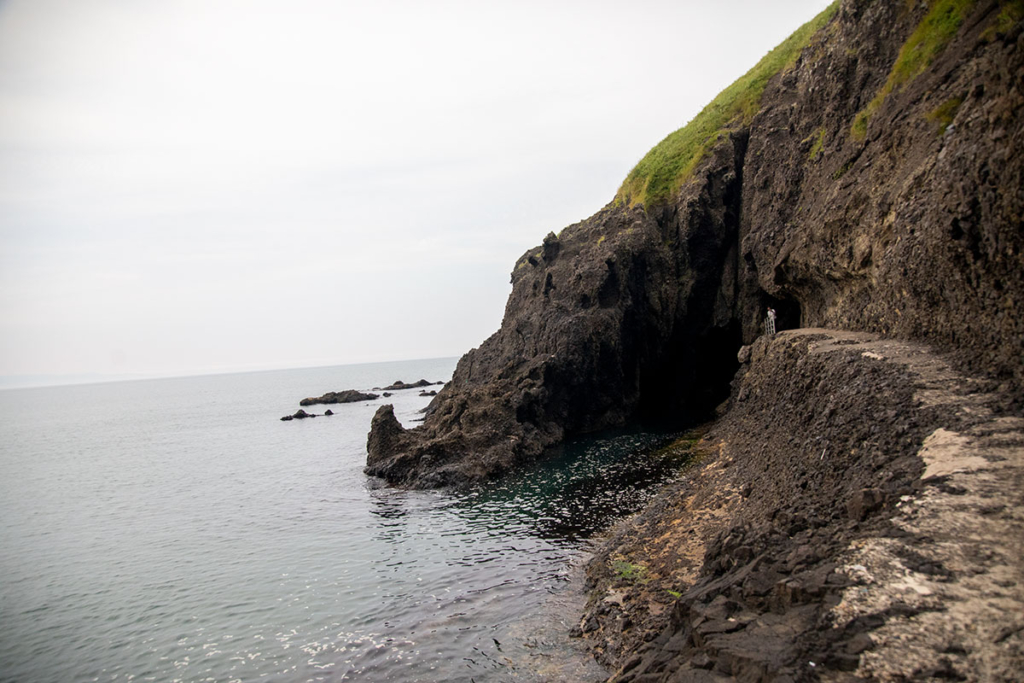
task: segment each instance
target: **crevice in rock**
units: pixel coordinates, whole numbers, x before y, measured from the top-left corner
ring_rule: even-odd
[[[726,163],[717,165],[697,201],[680,210],[678,206],[663,211],[658,220],[663,233],[684,236],[677,253],[679,277],[687,279],[685,298],[680,300],[670,337],[653,358],[649,358],[640,368],[639,399],[635,418],[645,426],[680,429],[714,418],[716,407],[728,398],[732,379],[739,367],[737,353],[743,342],[739,244],[743,189],[743,171],[748,143],[748,131],[742,130],[731,135],[731,156],[720,156]]]

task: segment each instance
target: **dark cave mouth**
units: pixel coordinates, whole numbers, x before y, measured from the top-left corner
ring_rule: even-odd
[[[657,359],[645,364],[640,371],[639,401],[632,421],[653,429],[687,428],[713,420],[720,405],[730,397],[733,379],[740,367],[737,355],[744,342],[745,326],[735,317],[725,325],[709,326],[702,330],[682,329]],[[770,306],[776,313],[776,331],[801,328],[803,316],[801,302],[795,297],[783,291],[773,296],[762,290],[757,293],[758,319],[756,327],[746,326],[746,334],[758,336],[765,333],[767,311]]]
[[[776,330],[796,329],[802,327],[802,308],[799,301],[795,297],[784,294],[777,296],[773,296],[761,291],[760,300],[760,312],[762,320],[766,317],[768,307],[773,308],[776,312]],[[763,333],[763,322],[761,330]]]
[[[695,407],[708,414],[712,414],[717,406],[730,397],[731,383],[740,365],[737,356],[742,344],[742,330],[739,322],[733,321],[728,326],[711,328],[698,341],[695,360],[695,384],[698,394],[698,400]]]
[[[687,428],[715,419],[717,407],[729,398],[733,379],[740,366],[737,355],[744,342],[744,328],[736,319],[723,326],[711,326],[695,335],[682,335],[668,347],[673,350],[642,369],[640,376],[640,398],[635,416],[636,423],[654,428]],[[786,293],[773,296],[761,290],[757,299],[759,303],[759,321],[755,331],[758,336],[765,332],[765,319],[769,306],[776,311],[776,331],[801,328],[803,322],[802,306],[797,298]]]
[[[732,321],[727,326],[710,328],[684,344],[673,345],[679,351],[645,369],[641,376],[640,399],[635,420],[642,425],[660,429],[669,428],[688,428],[714,419],[716,407],[729,398],[733,378],[740,365],[736,355],[742,345],[742,328],[738,322]]]

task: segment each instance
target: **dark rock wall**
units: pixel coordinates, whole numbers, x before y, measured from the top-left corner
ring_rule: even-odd
[[[957,353],[969,368],[1024,385],[1024,328],[1018,310],[1024,290],[1024,181],[1020,154],[1024,145],[1022,73],[1024,65],[1020,26],[999,37],[989,29],[1001,8],[997,2],[977,2],[956,36],[928,70],[888,96],[872,118],[862,141],[851,134],[851,121],[881,87],[905,37],[912,31],[927,8],[922,3],[910,10],[901,2],[846,2],[819,42],[804,52],[803,63],[770,87],[751,126],[743,192],[742,241],[747,302],[754,302],[757,289],[776,298],[798,301],[804,325],[867,330],[905,338],[920,338]],[[962,101],[944,134],[933,113],[955,98]],[[757,311],[745,310],[746,340],[752,339]],[[812,155],[815,140],[823,133],[822,149]]]
[[[902,46],[928,9],[922,2],[847,0],[792,67],[771,80],[753,121],[724,135],[669,204],[647,207],[609,206],[524,254],[515,266],[501,330],[462,358],[451,383],[436,397],[425,424],[406,432],[381,409],[371,430],[367,472],[407,486],[455,485],[496,474],[570,435],[616,426],[638,417],[705,413],[727,395],[737,348],[759,336],[766,305],[777,308],[781,328],[811,325],[864,330],[927,341],[957,353],[962,365],[1024,387],[1024,327],[1017,308],[1024,297],[1024,181],[1022,177],[1024,52],[1020,25],[1001,35],[989,30],[1001,5],[977,1],[957,35],[926,72],[886,97],[860,139],[850,131],[855,117],[882,87]],[[956,97],[963,100],[944,134],[933,113]]]

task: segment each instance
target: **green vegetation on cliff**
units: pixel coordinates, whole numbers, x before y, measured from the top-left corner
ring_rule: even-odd
[[[809,42],[814,34],[826,24],[838,8],[837,0],[812,20],[802,26],[782,43],[767,54],[753,68],[723,91],[684,127],[672,133],[647,153],[628,175],[617,193],[616,200],[621,203],[652,205],[666,199],[679,189],[711,146],[731,128],[748,123],[760,107],[762,94],[769,80],[779,72],[794,65],[801,51]]]
[[[877,111],[887,96],[924,72],[944,49],[956,34],[975,0],[930,0],[929,10],[901,48],[885,83],[865,108],[856,115],[850,132],[857,140],[865,137],[869,120]]]
[[[999,35],[1003,35],[1010,31],[1013,27],[1024,18],[1024,0],[1001,0],[1000,5],[1001,5],[1000,12],[992,23],[982,34],[983,38],[990,41],[995,39]]]
[[[808,154],[808,160],[813,161],[822,151],[824,147],[825,136],[826,132],[824,127],[820,127],[819,129],[803,142],[814,140]]]
[[[957,111],[962,103],[963,99],[957,96],[946,101],[927,115],[928,119],[937,124],[937,134],[941,136],[953,122]]]

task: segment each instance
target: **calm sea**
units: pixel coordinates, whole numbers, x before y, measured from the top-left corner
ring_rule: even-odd
[[[449,380],[455,359],[424,361],[0,391],[0,681],[582,681],[600,679],[603,673],[566,633],[577,620],[583,597],[577,576],[590,539],[617,517],[637,509],[672,469],[640,455],[659,437],[621,433],[567,445],[538,465],[463,494],[390,490],[362,473],[369,420],[383,400],[331,407],[337,415],[282,423],[304,397],[350,388],[365,390],[400,380]],[[388,398],[405,426],[412,426],[429,399],[410,389]]]

